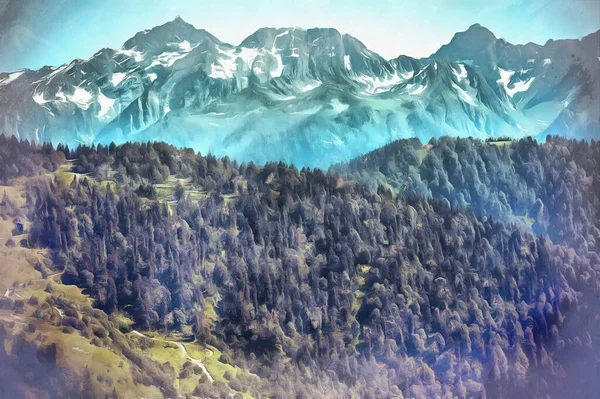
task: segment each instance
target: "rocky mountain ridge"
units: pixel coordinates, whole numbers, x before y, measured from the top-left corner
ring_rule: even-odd
[[[370,50],[356,38],[333,29],[261,28],[236,46],[222,42],[217,37],[178,18],[163,25],[136,34],[119,49],[102,49],[86,60],[76,60],[62,66],[0,74],[0,124],[5,134],[39,142],[48,141],[70,145],[134,141],[161,141],[243,161],[265,162],[279,159],[299,166],[322,167],[352,158],[402,137],[417,137],[423,141],[444,135],[486,137],[505,136],[517,137],[555,134],[580,138],[597,138],[600,124],[599,31],[580,40],[550,41],[543,46],[532,44],[513,46],[478,24],[457,35],[430,58],[418,60],[403,55],[389,61]]]

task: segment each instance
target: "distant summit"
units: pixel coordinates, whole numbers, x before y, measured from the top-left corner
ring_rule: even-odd
[[[75,60],[66,65],[0,74],[0,123],[5,133],[37,142],[66,143],[70,145],[134,141],[162,141],[244,161],[265,162],[279,159],[299,166],[326,167],[333,163],[347,160],[399,138],[416,137],[423,141],[444,135],[479,138],[560,135],[579,138],[598,138],[600,123],[599,31],[580,40],[549,41],[545,44],[514,45],[496,37],[491,31],[477,23],[457,34],[430,57],[419,60],[403,55],[388,61],[368,48],[358,39],[332,28],[260,28],[237,45],[229,44],[179,18],[140,33],[125,42],[121,49],[102,49],[87,60]]]
[[[449,44],[442,46],[435,54],[435,56],[440,57],[444,56],[449,58],[454,59],[456,54],[460,54],[463,56],[468,56],[471,60],[480,52],[485,51],[496,43],[497,39],[491,31],[479,24],[474,24],[465,31],[463,32],[456,33]]]

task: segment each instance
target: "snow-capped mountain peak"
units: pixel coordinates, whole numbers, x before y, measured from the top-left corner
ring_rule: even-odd
[[[0,123],[5,133],[37,141],[77,143],[161,140],[241,160],[285,160],[301,166],[326,166],[378,147],[400,137],[415,136],[427,141],[431,136],[450,135],[486,137],[561,134],[588,138],[600,124],[598,68],[600,31],[580,40],[549,41],[544,45],[511,45],[477,23],[455,37],[429,58],[419,60],[403,55],[388,61],[364,45],[360,40],[331,28],[261,28],[234,46],[178,18],[135,35],[119,49],[101,49],[89,58],[54,67],[0,74]]]

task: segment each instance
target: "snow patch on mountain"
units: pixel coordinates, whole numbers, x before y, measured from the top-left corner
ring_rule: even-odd
[[[454,83],[451,83],[452,87],[455,89],[458,94],[460,99],[469,104],[475,106],[476,104],[472,96],[467,93],[467,91]]]
[[[137,63],[142,62],[145,58],[146,57],[145,53],[138,51],[134,49],[120,49],[115,52],[115,56],[118,55],[124,55],[128,57],[133,58]]]
[[[101,91],[97,96],[97,100],[100,106],[100,109],[98,115],[98,119],[102,120],[107,119],[111,118],[110,112],[114,110],[114,106],[117,100],[106,97]]]
[[[177,47],[179,51],[166,51],[162,53],[155,57],[153,61],[146,69],[149,69],[155,66],[161,65],[168,68],[172,66],[175,62],[185,57],[194,49],[199,45],[192,46],[186,39],[178,43],[170,43],[171,46]]]
[[[233,51],[235,51],[236,58],[237,57],[241,58],[245,65],[251,65],[256,58],[259,54],[259,51],[256,49],[242,47]]]
[[[512,98],[516,93],[528,91],[535,79],[535,77],[531,77],[523,81],[515,82],[513,85],[513,89],[507,92]]]
[[[176,44],[182,52],[187,52],[191,51],[192,47],[189,41],[188,40],[184,40],[178,43],[176,43]]]
[[[34,90],[34,95],[33,93],[32,98],[37,104],[42,105],[42,106],[48,102],[50,101],[48,100],[46,100],[44,96],[44,92],[35,92]]]
[[[123,80],[127,75],[126,73],[118,72],[114,73],[113,73],[111,77],[111,82],[115,87],[119,85],[119,83],[123,81]]]
[[[31,83],[34,85],[43,82],[47,84],[51,83],[53,79],[63,73],[64,70],[65,72],[70,65],[66,64],[58,67],[51,67],[52,72],[47,75],[44,76],[40,79]]]
[[[88,109],[93,99],[93,95],[84,89],[80,87],[75,87],[72,95],[65,95],[66,99],[74,104],[80,108],[84,110]]]
[[[508,91],[508,87],[512,78],[512,77],[515,73],[514,71],[510,71],[502,69],[503,68],[498,68],[499,74],[500,74],[500,78],[497,82],[502,84],[504,87],[505,91],[509,92]]]
[[[346,70],[350,71],[351,69],[350,56],[348,55],[344,55],[344,66]]]
[[[407,84],[407,89],[409,89],[409,95],[414,96],[418,95],[424,92],[427,87],[427,85],[421,85],[409,84],[408,86]],[[416,85],[416,87],[413,91],[413,89]]]
[[[512,82],[512,89],[510,86],[514,76],[516,72],[512,71],[505,70],[501,68],[497,68],[500,74],[500,78],[497,82],[502,84],[506,92],[510,97],[514,97],[515,94],[528,91],[532,84],[536,77],[529,77],[523,81],[521,80]]]
[[[280,77],[283,71],[284,67],[282,60],[282,58],[280,54],[275,54],[276,64],[276,68],[271,71],[271,77],[273,78],[277,77]]]
[[[39,92],[35,91],[32,97],[35,103],[44,107],[50,113],[50,109],[45,104],[53,102],[59,103],[72,104],[83,110],[87,110],[90,106],[94,98],[93,94],[80,87],[75,86],[71,95],[59,89],[55,94],[53,98],[46,98],[46,93],[42,91]]]
[[[415,75],[415,71],[410,71],[406,72],[400,73],[400,76],[405,80],[411,79]]]
[[[312,81],[304,85],[299,87],[299,90],[302,92],[308,92],[313,90],[316,88],[321,86],[322,82],[320,81],[314,80],[316,81]]]
[[[8,76],[4,78],[0,79],[0,86],[4,86],[7,85],[16,80],[25,73],[25,70],[21,70],[23,71],[19,71],[8,74]]]
[[[459,68],[459,71],[453,70],[453,72],[459,82],[463,80],[461,79],[467,78],[468,74],[464,64],[458,63],[460,64],[457,64]]]
[[[373,77],[365,74],[360,74],[362,75],[355,76],[354,80],[366,86],[363,93],[371,95],[380,93],[385,91],[391,87],[398,84],[404,80],[400,76],[395,74],[381,78],[377,77]]]
[[[349,108],[349,105],[347,104],[342,103],[337,99],[335,99],[331,101],[330,105],[332,106],[334,113],[339,114],[345,111]]]

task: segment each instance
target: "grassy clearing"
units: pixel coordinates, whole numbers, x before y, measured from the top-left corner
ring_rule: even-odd
[[[352,307],[352,313],[356,314],[360,308],[362,304],[365,293],[360,289],[364,289],[367,280],[367,276],[371,269],[370,265],[360,264],[362,265],[358,265],[358,272],[356,276],[352,279],[359,289],[355,293],[353,300]]]
[[[0,322],[9,334],[2,343],[9,354],[17,335],[36,345],[57,345],[56,365],[77,381],[89,380],[88,389],[92,390],[92,397],[102,397],[115,391],[120,398],[162,398],[165,391],[161,390],[151,377],[158,372],[163,383],[173,384],[180,397],[193,397],[200,383],[210,383],[200,365],[204,366],[215,382],[229,386],[232,379],[259,379],[246,371],[221,361],[221,352],[212,347],[203,348],[200,344],[171,341],[175,339],[156,332],[143,332],[148,338],[139,337],[132,333],[121,333],[132,328],[134,322],[122,314],[114,314],[109,317],[101,311],[92,308],[93,300],[78,287],[62,285],[61,272],[53,269],[47,250],[26,248],[20,245],[20,239],[26,239],[29,223],[25,217],[21,218],[25,226],[25,233],[20,236],[12,237],[15,226],[13,217],[0,216],[0,297],[5,295],[15,302],[21,302],[22,309],[18,314],[11,309],[0,309]],[[172,177],[164,184],[156,186],[159,200],[171,202],[177,185],[181,185],[189,198],[196,200],[206,197],[206,193],[193,189],[190,180]],[[19,179],[14,186],[0,186],[0,195],[6,192],[9,199],[19,207],[25,207],[24,186],[28,179]],[[75,178],[80,179],[87,175],[72,173],[70,161],[53,174],[31,178],[30,181],[41,179],[58,179],[68,184]],[[204,313],[208,324],[216,323],[217,315],[213,306],[207,306]],[[73,318],[83,327],[62,326],[66,317]],[[38,315],[43,306],[50,311],[47,318]],[[225,202],[237,198],[236,194],[223,195]],[[106,327],[106,333],[98,335],[93,328]],[[101,182],[91,179],[99,184],[111,184],[110,179]],[[247,392],[239,392],[246,399],[252,398]],[[6,245],[10,238],[16,245]],[[230,398],[238,392],[233,389]],[[43,274],[38,270],[42,264]]]
[[[174,195],[175,189],[178,184],[182,186],[184,190],[186,196],[187,196],[193,201],[197,201],[204,198],[208,197],[208,194],[204,191],[200,191],[194,188],[191,183],[191,179],[179,178],[173,175],[171,175],[165,183],[157,184],[153,185],[156,190],[157,194],[157,198],[160,200],[174,200]]]
[[[56,344],[56,366],[69,370],[78,380],[83,378],[87,366],[91,377],[91,385],[94,392],[92,396],[99,397],[115,389],[122,398],[162,398],[160,391],[155,387],[135,383],[130,369],[131,365],[121,355],[108,348],[95,346],[86,338],[75,332],[66,332],[60,327],[45,323],[38,319],[29,316],[15,315],[10,311],[0,309],[0,321],[10,333],[8,337],[3,344],[9,355],[13,352],[14,339],[18,333],[28,342],[40,341],[44,345]],[[35,332],[25,333],[25,325],[35,325]]]
[[[0,295],[3,295],[7,289],[15,283],[20,284],[26,283],[33,279],[40,278],[42,274],[34,269],[35,264],[42,262],[47,253],[45,250],[24,248],[19,245],[21,240],[26,238],[27,234],[13,235],[13,231],[17,225],[13,222],[13,217],[6,215],[0,215]],[[0,195],[6,195],[10,201],[19,207],[23,207],[25,204],[24,192],[22,187],[0,186]],[[29,223],[23,218],[19,218],[24,223],[26,231],[29,227]],[[12,241],[11,245],[8,244]]]
[[[418,159],[419,166],[420,165],[427,154],[428,150],[424,147],[423,147],[416,150],[416,154]]]
[[[16,186],[10,186],[0,185],[0,199],[6,194],[10,200],[14,203],[19,207],[24,206],[26,202],[24,190],[20,187]]]
[[[500,146],[510,146],[513,142],[513,140],[504,140],[500,141],[488,141],[487,143],[491,145]]]
[[[0,296],[5,296],[16,303],[20,301],[24,304],[21,311],[17,312],[12,309],[0,309],[0,323],[7,333],[5,340],[1,342],[8,355],[12,354],[14,340],[18,335],[27,342],[43,345],[56,344],[56,366],[78,381],[83,380],[86,367],[89,372],[94,397],[101,397],[115,390],[122,398],[162,398],[163,394],[157,387],[136,382],[134,376],[135,365],[121,353],[119,347],[114,345],[109,337],[93,343],[94,334],[86,336],[78,330],[61,326],[62,310],[56,304],[52,310],[54,321],[37,318],[34,314],[47,299],[54,303],[67,303],[74,309],[78,309],[77,313],[80,321],[84,316],[89,320],[94,320],[95,314],[91,307],[92,300],[77,287],[63,285],[60,281],[61,272],[52,272],[47,250],[26,248],[19,245],[20,238],[26,238],[26,234],[16,236],[12,235],[15,224],[12,217],[0,214]],[[25,204],[23,182],[19,181],[13,186],[0,186],[0,195],[6,193],[10,201],[22,208]],[[63,167],[54,175],[69,182],[75,174],[70,173],[66,167]],[[43,264],[45,270],[51,272],[45,277],[34,267],[38,264]],[[9,238],[15,241],[15,245],[6,246]],[[96,326],[102,325],[101,321],[90,321]],[[21,218],[28,230],[28,221]],[[38,300],[29,303],[30,297],[34,297]],[[21,385],[29,383],[24,381],[14,382]],[[116,329],[111,333],[120,334]]]
[[[147,332],[146,337],[142,337],[135,333],[129,333],[128,338],[142,347],[145,354],[158,363],[163,364],[169,364],[174,370],[179,394],[183,396],[192,394],[201,380],[206,382],[207,378],[199,367],[194,365],[193,361],[189,357],[202,363],[214,381],[228,384],[229,379],[250,376],[248,372],[239,368],[219,361],[222,352],[211,346],[204,347],[196,343],[186,343],[175,341],[170,337],[155,332],[151,333]],[[246,393],[240,392],[245,399],[253,398]]]
[[[60,167],[55,173],[49,176],[56,176],[64,182],[68,184],[75,178],[78,180],[89,176],[89,174],[76,173],[72,171],[73,164],[75,163],[75,160],[68,160],[65,164]]]
[[[237,198],[238,198],[239,195],[237,194],[223,194],[221,196],[226,204],[232,201]]]
[[[202,362],[215,380],[216,381],[220,381],[227,382],[224,376],[227,371],[231,375],[236,377],[247,372],[228,364],[219,361],[221,354],[219,350],[211,346],[207,346],[206,348],[194,343],[186,343],[184,345],[190,356]]]
[[[220,361],[221,353],[218,349],[209,345],[205,347],[195,343],[186,343],[185,346],[190,356],[202,362],[211,374],[215,381],[219,381],[227,383],[226,373],[228,373],[229,378],[254,377],[256,380],[259,377],[247,371]],[[243,397],[245,399],[250,399],[253,397],[244,392],[239,392]]]

